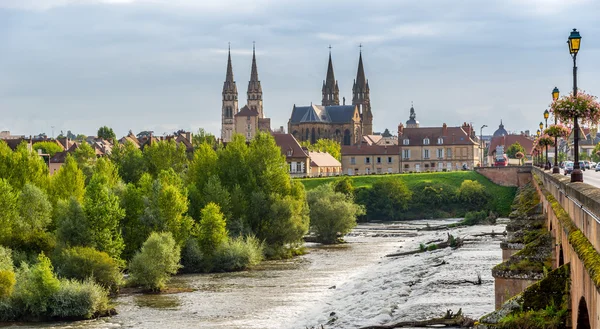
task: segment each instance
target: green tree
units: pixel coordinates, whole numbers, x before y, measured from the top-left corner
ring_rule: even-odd
[[[354,189],[353,182],[351,178],[347,176],[345,176],[337,179],[333,184],[333,188],[335,192],[337,192],[345,194],[349,196],[353,196],[354,194]]]
[[[5,179],[16,189],[20,189],[27,183],[31,183],[41,188],[46,189],[49,181],[48,168],[43,159],[34,151],[29,150],[25,142],[21,143],[14,152],[11,150],[5,142],[0,140],[0,177]]]
[[[116,135],[112,128],[106,127],[108,126],[103,126],[98,129],[97,136],[106,140],[116,140]]]
[[[123,259],[128,260],[132,258],[133,256],[139,249],[148,236],[148,228],[142,222],[141,218],[145,210],[147,201],[145,199],[150,188],[146,190],[134,184],[128,183],[120,196],[121,206],[125,211],[125,216],[121,222],[121,228],[122,234],[125,244],[125,248],[122,255]],[[145,175],[151,183],[145,185],[151,185],[152,180],[148,174]]]
[[[37,254],[42,251],[49,253],[54,246],[54,240],[53,236],[48,230],[52,222],[52,211],[53,207],[44,191],[32,184],[26,184],[20,194],[18,202],[19,206],[19,220],[13,223],[12,228],[12,233],[9,246],[15,249],[23,250]]]
[[[231,198],[230,194],[225,187],[222,186],[219,179],[215,174],[209,178],[208,182],[204,187],[202,191],[195,191],[197,190],[190,191],[190,213],[193,218],[199,219],[201,218],[200,213],[203,208],[211,202],[218,205],[226,218],[231,218]],[[193,188],[195,188],[194,184]]]
[[[19,304],[23,306],[23,312],[34,316],[38,316],[46,314],[52,305],[50,303],[51,296],[59,290],[60,286],[60,282],[53,273],[53,267],[50,260],[43,254],[39,254],[37,263],[31,267],[25,265],[20,268],[17,276],[18,278],[12,298]]]
[[[166,284],[172,275],[176,274],[180,267],[179,263],[180,259],[180,248],[175,241],[169,232],[157,233],[153,232],[143,245],[139,253],[135,255],[129,265],[130,279],[132,283],[153,291],[159,291],[165,288]]]
[[[119,199],[99,175],[95,174],[86,189],[83,206],[86,220],[89,231],[88,236],[90,237],[88,245],[83,245],[93,247],[100,251],[104,251],[114,258],[119,258],[124,247],[119,225],[121,220],[125,214],[124,210],[120,206]]]
[[[193,183],[201,191],[211,176],[218,174],[220,169],[218,163],[219,160],[216,152],[208,143],[202,143],[195,149],[193,160],[191,161],[188,173],[188,177],[189,183]]]
[[[94,168],[93,174],[97,176],[98,178],[102,180],[102,183],[106,184],[109,188],[113,189],[119,184],[121,180],[119,175],[118,170],[114,163],[107,158],[103,157],[98,159]]]
[[[38,142],[34,143],[32,147],[35,151],[40,150],[42,150],[42,153],[47,154],[48,154],[52,157],[53,156],[57,153],[63,151],[63,150],[56,142],[48,141],[41,141],[43,142]]]
[[[186,149],[183,144],[177,145],[173,139],[168,141],[162,141],[153,143],[145,147],[143,152],[148,172],[155,178],[161,171],[171,169],[178,173],[184,173],[188,165],[188,160],[186,154]]]
[[[146,170],[146,163],[142,151],[130,141],[128,141],[122,145],[116,145],[113,149],[110,155],[110,159],[114,162],[118,169],[120,175],[125,183],[136,183]]]
[[[77,201],[82,201],[85,191],[85,178],[83,173],[79,168],[75,159],[68,155],[65,162],[60,168],[52,177],[51,181],[50,192],[51,198],[55,203],[59,200],[66,200],[73,196]]]
[[[19,219],[18,204],[18,193],[14,191],[11,185],[4,179],[0,179],[0,244],[6,244],[12,236],[12,228]]]
[[[524,154],[525,154],[525,149],[517,142],[515,142],[506,149],[505,152],[508,158],[516,158],[516,153],[520,152]]]
[[[401,219],[404,211],[408,210],[408,205],[412,198],[412,193],[403,181],[397,178],[389,177],[376,182],[371,189],[363,190],[357,194],[357,202],[365,206],[368,219],[391,220]]]
[[[90,228],[82,205],[75,197],[71,197],[67,200],[60,200],[57,204],[55,213],[57,225],[57,229],[56,233],[58,246],[61,248],[68,248],[74,246],[86,246],[90,245],[91,236],[90,235]]]
[[[256,188],[253,172],[250,167],[249,160],[249,149],[246,143],[246,138],[240,134],[234,134],[231,141],[227,145],[226,147],[218,151],[218,165],[220,182],[225,186],[229,188],[233,188],[237,185],[242,189],[244,193],[250,193]]]
[[[83,141],[75,150],[73,153],[73,157],[76,161],[78,166],[84,174],[86,178],[86,182],[89,182],[93,173],[93,169],[95,165],[97,159],[95,151],[90,145]]]
[[[357,216],[364,214],[364,207],[355,204],[351,195],[334,191],[333,187],[329,184],[324,184],[307,193],[307,199],[310,211],[310,226],[317,236],[318,241],[324,243],[336,243],[338,234],[345,235],[356,225]]]
[[[220,210],[219,206],[213,203],[209,203],[201,212],[201,219],[198,228],[198,241],[202,251],[206,255],[210,255],[218,248],[228,241],[228,234],[226,228],[226,222]]]
[[[275,142],[274,138],[270,133],[259,132],[250,143],[248,158],[248,165],[255,179],[259,189],[268,195],[275,193],[283,195],[287,195],[290,193],[291,181],[288,171],[288,167],[279,147]]]
[[[464,180],[461,184],[460,188],[457,191],[458,198],[464,205],[468,210],[481,210],[485,208],[491,199],[491,195],[486,191],[483,185],[476,181],[468,180]]]
[[[309,151],[316,151],[329,153],[331,155],[339,161],[341,161],[341,145],[339,142],[329,139],[318,139],[315,144],[310,144],[310,141],[305,141],[300,144],[304,147],[307,147]]]
[[[193,146],[195,149],[199,148],[202,144],[206,144],[212,147],[216,147],[217,143],[215,136],[211,134],[206,132],[203,128],[199,128],[198,132],[192,136],[192,142]]]

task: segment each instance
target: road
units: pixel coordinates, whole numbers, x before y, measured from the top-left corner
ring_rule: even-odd
[[[583,177],[584,183],[600,188],[600,171],[596,173],[594,169],[586,169],[583,173]],[[563,174],[563,170],[561,168],[561,174]]]

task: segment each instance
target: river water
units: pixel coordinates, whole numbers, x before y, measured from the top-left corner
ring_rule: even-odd
[[[471,236],[484,232],[504,232],[504,225],[468,227],[446,231],[416,231],[426,225],[446,224],[457,220],[422,220],[397,223],[375,224],[361,224],[346,237],[347,244],[333,246],[307,245],[309,253],[291,260],[279,261],[267,261],[250,271],[232,273],[176,276],[170,285],[193,288],[193,292],[158,295],[131,295],[119,297],[116,301],[119,314],[110,318],[66,323],[19,325],[19,328],[78,328],[83,329],[112,328],[222,328],[301,329],[322,325],[326,328],[353,328],[392,321],[425,319],[442,315],[447,309],[458,310],[474,318],[494,310],[494,283],[490,269],[501,261],[500,238]],[[458,250],[443,249],[389,259],[386,254],[417,249],[419,244],[438,239],[446,240],[446,232],[471,240]],[[483,281],[483,285],[472,285],[461,280],[476,281],[479,273]],[[448,264],[433,267],[443,261]]]

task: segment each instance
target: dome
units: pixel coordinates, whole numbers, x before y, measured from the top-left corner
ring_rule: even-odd
[[[502,120],[501,122],[498,129],[494,132],[493,137],[500,137],[508,135],[508,133],[504,128],[504,124],[503,126]]]

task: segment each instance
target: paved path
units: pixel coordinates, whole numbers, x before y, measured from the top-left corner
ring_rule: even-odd
[[[586,169],[583,173],[584,183],[600,188],[600,171],[596,173],[594,169]],[[565,173],[564,172],[561,168],[561,174]]]

